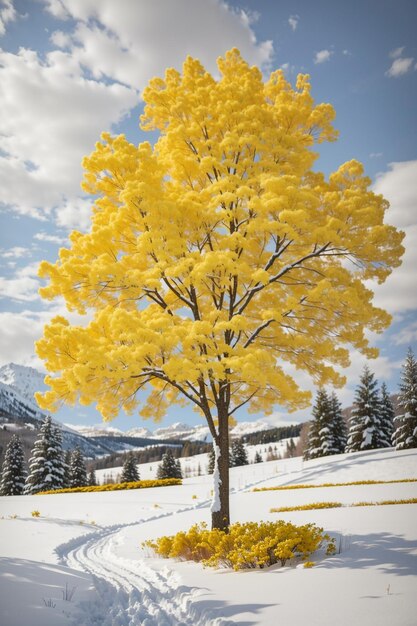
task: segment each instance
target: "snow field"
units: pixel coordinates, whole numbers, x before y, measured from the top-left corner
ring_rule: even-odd
[[[269,512],[271,507],[330,500],[347,502],[417,497],[417,483],[326,488],[308,490],[252,492],[252,487],[303,483],[346,482],[358,480],[388,480],[417,477],[417,450],[395,451],[389,449],[328,457],[304,463],[298,458],[246,466],[231,469],[231,503],[232,521],[255,521],[284,519],[299,524],[314,522],[336,539],[340,553],[332,557],[313,556],[317,566],[306,570],[300,564],[239,572],[205,569],[199,564],[158,559],[141,547],[142,541],[189,528],[193,523],[210,520],[211,476],[187,478],[182,486],[118,492],[9,497],[0,498],[0,589],[0,623],[6,626],[59,626],[63,624],[118,626],[170,626],[185,624],[224,626],[230,624],[274,626],[278,623],[350,626],[374,623],[380,626],[415,626],[416,603],[415,586],[417,571],[417,505],[407,505],[294,512],[279,514]],[[62,595],[66,583],[77,588],[71,602],[65,601]],[[30,511],[40,510],[41,518],[33,518]],[[55,606],[47,606],[43,600],[51,601]]]
[[[179,458],[184,478],[188,478],[194,476],[198,476],[199,468],[201,476],[207,474],[208,460],[208,454],[204,453],[190,457],[183,457]],[[269,444],[246,445],[246,447],[249,463],[253,464],[256,452],[260,453],[264,461],[268,463],[266,459],[271,449],[273,453],[282,457],[285,455],[288,439],[284,439],[278,442]],[[160,461],[146,463],[137,465],[141,479],[155,479]],[[104,482],[105,476],[117,480],[122,471],[122,466],[118,466],[112,468],[95,470],[97,480],[100,484]],[[299,438],[294,438],[296,444]]]

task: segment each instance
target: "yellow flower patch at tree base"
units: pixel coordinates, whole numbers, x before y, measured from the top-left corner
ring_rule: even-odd
[[[299,557],[307,561],[309,556],[325,544],[327,554],[333,554],[335,550],[334,540],[324,533],[323,529],[311,524],[299,526],[280,520],[276,522],[249,523],[237,523],[230,526],[227,533],[218,529],[208,530],[206,524],[194,525],[186,532],[180,532],[172,536],[164,536],[157,539],[144,542],[143,545],[150,548],[157,554],[165,558],[176,558],[201,562],[206,566],[232,568],[236,570],[245,569],[264,568],[279,563],[284,566],[288,560]]]

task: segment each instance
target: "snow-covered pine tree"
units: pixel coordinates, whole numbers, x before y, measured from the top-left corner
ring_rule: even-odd
[[[349,429],[346,452],[353,452],[378,448],[380,443],[380,402],[379,393],[374,375],[366,365],[360,378],[360,382],[356,389],[354,405],[349,423]]]
[[[45,490],[53,490],[62,488],[64,480],[64,475],[65,471],[62,448],[62,436],[61,429],[53,424],[51,416],[46,416],[42,424],[29,461],[29,473],[26,480],[24,493],[29,494],[33,494]]]
[[[70,486],[70,476],[71,454],[71,450],[67,450],[64,457],[64,470],[63,487],[65,488],[69,488]]]
[[[88,475],[88,486],[97,486],[97,482],[96,475],[94,469],[91,469]]]
[[[176,478],[180,478],[182,479],[183,477],[181,465],[179,458],[177,458],[175,462],[177,473]]]
[[[132,453],[128,453],[123,465],[121,476],[121,482],[136,482],[140,480],[139,472],[136,463],[135,458]]]
[[[380,443],[379,447],[390,447],[392,444],[393,429],[395,413],[393,405],[385,383],[382,383],[380,393]]]
[[[183,476],[179,474],[178,467],[177,465],[171,449],[170,448],[163,454],[161,462],[158,466],[157,473],[157,479],[174,478],[180,478]]]
[[[417,362],[413,352],[409,347],[406,359],[402,369],[400,388],[398,399],[398,403],[401,412],[394,420],[395,431],[393,435],[393,443],[397,450],[412,448],[417,447]]]
[[[262,461],[262,457],[259,451],[256,451],[254,459],[254,463],[261,463]]]
[[[27,472],[25,466],[25,460],[21,440],[17,435],[13,435],[8,444],[6,450],[3,463],[0,487],[0,495],[4,496],[17,495],[23,494]]]
[[[71,456],[70,469],[70,488],[87,486],[88,482],[87,477],[87,472],[85,462],[83,456],[79,447],[76,447],[72,452]]]
[[[241,439],[236,439],[232,444],[231,448],[230,459],[230,467],[237,467],[246,465],[249,463],[247,455],[246,449]]]
[[[331,427],[333,439],[333,454],[344,453],[347,441],[347,430],[345,421],[342,414],[341,404],[335,392],[333,390],[329,398],[331,421]]]
[[[312,411],[313,419],[310,424],[309,435],[309,440],[307,450],[304,458],[309,459],[319,458],[328,454],[332,454],[335,452],[329,452],[329,441],[331,434],[331,429],[329,425],[331,424],[331,409],[329,397],[325,389],[320,388],[317,392]]]

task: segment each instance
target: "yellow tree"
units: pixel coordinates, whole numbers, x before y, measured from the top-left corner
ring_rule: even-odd
[[[350,346],[371,357],[376,355],[364,335],[365,328],[380,333],[390,322],[388,314],[372,305],[372,293],[364,284],[369,278],[382,282],[400,262],[402,234],[383,222],[388,203],[368,189],[370,184],[357,160],[346,163],[328,178],[311,170],[317,156],[314,144],[335,139],[334,112],[330,104],[314,104],[307,75],[299,75],[294,89],[277,70],[264,83],[260,69],[248,65],[234,49],[218,60],[220,78],[216,81],[195,58],[186,58],[182,73],[169,68],[164,79],[154,78],[145,90],[142,130],[159,130],[159,138],[153,147],[147,141],[135,147],[122,136],[103,135],[93,154],[84,160],[84,189],[94,196],[92,223],[89,233],[72,232],[70,249],[61,249],[57,263],[41,263],[40,276],[50,281],[41,291],[44,298],[64,297],[68,308],[93,317],[85,326],[71,326],[63,316],[51,320],[36,348],[52,375],[45,378],[51,390],[37,396],[40,406],[53,410],[62,403],[96,403],[105,420],[114,418],[121,409],[131,413],[140,405],[141,416],[160,419],[170,403],[189,401],[207,421],[217,450],[212,525],[224,529],[229,523],[228,427],[233,417],[244,404],[250,410],[268,412],[279,403],[290,410],[308,405],[310,395],[299,389],[285,365],[307,372],[319,385],[344,383],[336,368],[348,366]]]

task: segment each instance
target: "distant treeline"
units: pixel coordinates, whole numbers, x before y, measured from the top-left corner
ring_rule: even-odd
[[[302,424],[298,424],[296,425],[284,426],[248,434],[243,436],[242,440],[244,443],[252,445],[274,443],[283,439],[287,439],[297,437],[300,435]]]
[[[171,449],[175,458],[194,456],[198,454],[209,453],[212,449],[212,444],[210,443],[188,441],[182,442],[177,441],[175,444],[171,443],[167,445],[162,444],[148,447],[142,450],[134,450],[132,453],[135,459],[136,463],[141,464],[147,463],[160,462],[164,453],[169,449]],[[275,428],[265,431],[257,432],[244,435],[241,439],[244,443],[252,445],[275,443],[283,439],[287,439],[297,437],[300,435],[302,424],[287,426]],[[129,452],[125,451],[111,454],[105,457],[89,462],[88,466],[89,470],[108,469],[115,467],[122,466]]]
[[[210,443],[187,441],[180,443],[165,445],[152,446],[142,450],[134,450],[132,453],[137,463],[141,464],[161,461],[164,453],[170,448],[175,458],[187,457],[210,452],[212,448],[212,444]],[[102,458],[89,462],[89,468],[94,470],[103,469],[107,469],[123,465],[128,452],[117,452]]]

